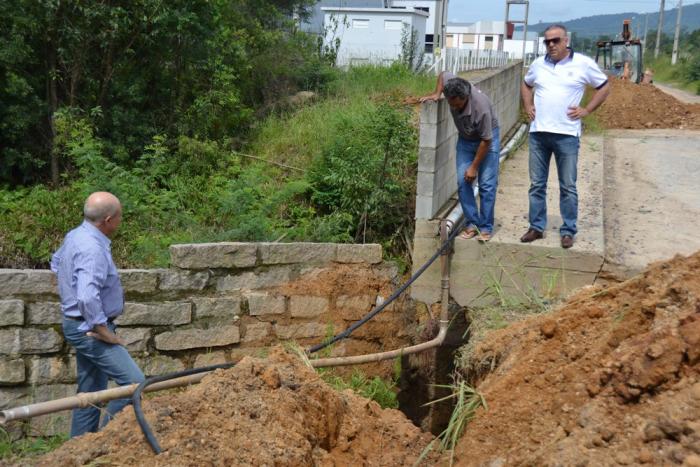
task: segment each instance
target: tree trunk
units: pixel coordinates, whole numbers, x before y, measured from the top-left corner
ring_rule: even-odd
[[[53,186],[57,187],[59,183],[59,155],[54,146],[55,132],[55,114],[58,108],[58,101],[56,81],[56,75],[57,71],[56,64],[56,50],[50,34],[47,41],[48,50],[47,57],[47,92],[49,108],[48,111],[49,135],[49,140],[48,145],[51,158],[51,181]]]

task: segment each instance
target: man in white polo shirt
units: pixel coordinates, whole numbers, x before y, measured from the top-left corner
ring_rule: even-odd
[[[591,113],[603,103],[610,91],[607,77],[592,59],[568,48],[568,39],[565,27],[560,25],[552,25],[543,32],[547,55],[536,60],[531,64],[521,86],[521,94],[525,110],[531,122],[529,141],[529,174],[531,184],[529,190],[529,229],[519,240],[526,243],[542,238],[547,219],[546,202],[546,191],[551,155],[554,154],[560,186],[560,210],[563,223],[560,228],[561,246],[566,249],[573,246],[577,228],[578,197],[576,186],[581,118]],[[584,107],[579,106],[587,85],[595,89],[588,104]]]

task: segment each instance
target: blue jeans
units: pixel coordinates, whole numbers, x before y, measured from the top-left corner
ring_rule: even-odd
[[[580,141],[576,136],[544,132],[531,132],[529,136],[529,174],[531,184],[529,190],[529,218],[530,228],[542,232],[546,229],[547,218],[546,195],[550,161],[553,152],[557,168],[560,192],[560,211],[563,222],[560,228],[560,236],[577,234],[577,225],[578,198],[576,185],[577,179],[577,163]]]
[[[143,382],[145,376],[123,346],[106,343],[95,338],[88,337],[85,332],[77,329],[83,322],[64,318],[63,323],[63,332],[68,343],[76,349],[77,367],[78,392],[92,392],[106,389],[109,379],[115,381],[120,386]],[[100,426],[104,426],[112,417],[130,403],[130,399],[119,399],[108,402],[102,425],[99,424],[100,416],[100,408],[92,407],[72,410],[71,438],[89,432],[96,432]],[[117,327],[112,323],[107,323],[113,332]]]
[[[459,198],[465,218],[465,226],[470,227],[477,227],[481,232],[492,233],[494,224],[494,212],[499,170],[500,144],[500,136],[499,129],[495,127],[488,152],[480,164],[477,177],[479,189],[480,207],[478,210],[472,186],[464,180],[464,174],[475,158],[477,149],[481,141],[466,140],[460,136],[456,147],[456,158],[458,193]]]

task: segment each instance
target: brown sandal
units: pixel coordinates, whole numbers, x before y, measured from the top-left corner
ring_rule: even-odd
[[[479,234],[476,228],[471,227],[463,230],[463,232],[458,236],[463,239],[470,239],[475,237]]]
[[[483,243],[487,242],[492,238],[492,234],[489,232],[481,232],[478,237],[478,241]]]

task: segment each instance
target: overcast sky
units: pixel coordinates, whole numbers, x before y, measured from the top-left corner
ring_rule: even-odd
[[[658,12],[660,5],[660,0],[529,0],[529,23],[534,24],[540,21],[546,22],[565,21],[588,16],[629,12],[641,13]],[[505,0],[449,0],[449,22],[473,22],[481,20],[505,20]],[[510,11],[510,18],[514,20],[524,20],[524,6],[512,5]],[[666,10],[676,7],[678,0],[666,0]],[[700,3],[700,0],[684,0],[682,5]]]

